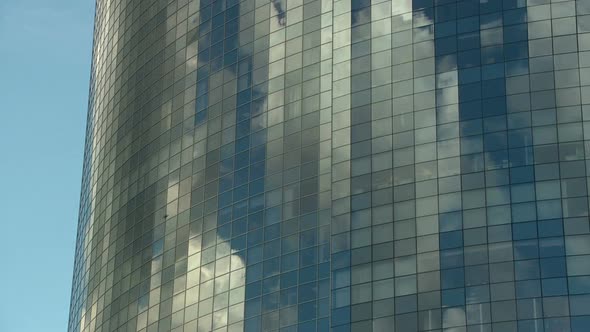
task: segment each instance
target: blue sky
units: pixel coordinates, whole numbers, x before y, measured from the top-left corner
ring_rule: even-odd
[[[94,7],[94,0],[0,0],[0,287],[0,332],[66,331],[68,314],[81,176],[90,68]]]

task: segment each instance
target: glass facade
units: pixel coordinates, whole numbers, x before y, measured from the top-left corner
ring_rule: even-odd
[[[589,219],[590,135],[590,0],[97,0],[87,135],[69,325],[70,332],[118,331],[123,332],[351,331],[526,332],[587,332],[590,328],[590,226]]]

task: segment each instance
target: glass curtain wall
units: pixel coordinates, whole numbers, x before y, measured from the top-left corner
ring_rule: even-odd
[[[70,332],[119,331],[129,332],[348,331],[529,332],[587,332],[590,325],[590,234],[588,190],[590,135],[590,1],[584,0],[97,0],[87,133],[69,325]]]

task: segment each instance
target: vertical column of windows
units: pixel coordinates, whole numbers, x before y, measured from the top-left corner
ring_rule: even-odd
[[[331,248],[331,318],[330,325],[334,331],[349,331],[351,318],[350,305],[351,260],[350,245],[350,167],[351,151],[350,147],[351,137],[350,121],[351,61],[350,57],[351,39],[351,3],[347,1],[334,1],[332,9],[333,24],[332,53],[332,150],[331,155],[332,195]]]

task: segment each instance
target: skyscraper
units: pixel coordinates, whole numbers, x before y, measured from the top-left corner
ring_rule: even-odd
[[[510,0],[118,0],[97,0],[89,111],[69,331],[191,332],[196,331],[302,331],[587,332],[590,328],[590,234],[588,188],[590,144],[590,72],[590,1]]]

